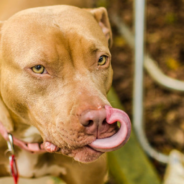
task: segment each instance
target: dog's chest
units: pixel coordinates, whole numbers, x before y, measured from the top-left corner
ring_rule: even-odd
[[[45,154],[40,155],[38,154],[32,154],[26,151],[22,150],[21,150],[18,155],[17,158],[17,163],[20,176],[25,177],[38,177],[46,175],[53,175],[55,176],[64,175],[66,174],[66,170],[65,168],[52,163],[52,159],[51,161],[49,157],[48,160],[45,160],[45,159],[47,155]]]

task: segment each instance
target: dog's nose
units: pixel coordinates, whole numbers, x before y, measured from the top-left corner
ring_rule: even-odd
[[[102,126],[107,124],[106,121],[106,111],[103,107],[102,109],[96,110],[90,110],[81,114],[80,121],[83,126],[88,130],[88,133],[95,133],[97,129],[101,129]]]

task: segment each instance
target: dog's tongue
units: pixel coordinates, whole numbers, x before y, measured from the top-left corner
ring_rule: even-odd
[[[106,120],[108,124],[112,124],[118,121],[119,122],[120,122],[121,127],[117,133],[110,137],[101,139],[97,139],[89,145],[89,146],[98,151],[105,152],[107,152],[115,150],[119,148],[125,144],[128,140],[130,136],[131,130],[131,124],[130,120],[128,116],[124,111],[110,107],[111,106],[105,106],[106,112]]]

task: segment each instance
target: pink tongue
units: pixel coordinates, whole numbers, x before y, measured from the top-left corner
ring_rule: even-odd
[[[115,150],[119,148],[125,144],[128,140],[130,136],[131,130],[131,124],[130,120],[128,116],[124,111],[110,107],[111,106],[105,106],[106,112],[106,120],[108,124],[112,124],[118,121],[119,123],[120,121],[121,126],[118,132],[112,136],[107,138],[101,139],[97,139],[89,145],[89,146],[98,151],[105,152],[107,152]]]

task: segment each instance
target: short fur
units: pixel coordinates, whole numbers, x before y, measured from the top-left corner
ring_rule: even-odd
[[[95,135],[86,134],[85,127],[80,124],[79,118],[83,112],[92,109],[99,109],[109,104],[106,95],[111,85],[113,72],[111,66],[109,47],[112,42],[112,36],[109,22],[106,10],[104,8],[90,9],[82,9],[70,6],[65,6],[60,5],[56,6],[41,7],[25,10],[18,13],[0,24],[0,121],[6,128],[10,132],[19,139],[29,142],[33,142],[50,141],[59,147],[61,154],[55,153],[33,154],[16,147],[17,160],[21,177],[40,177],[48,174],[60,176],[69,184],[103,184],[107,169],[106,156],[85,146],[95,140]],[[51,1],[30,1],[34,4],[26,4],[28,1],[13,0],[18,3],[10,7],[7,11],[2,13],[0,17],[5,19],[15,12],[22,9],[37,6],[46,5],[50,5]],[[8,168],[8,159],[4,154],[7,148],[5,140],[0,135],[0,176],[5,176],[9,175]],[[49,73],[42,75],[33,73],[31,67],[39,64],[44,65]],[[107,137],[115,133],[113,125],[105,132],[101,133],[99,138]],[[102,55],[108,56],[107,64],[103,66],[98,66],[98,58]],[[9,7],[12,1],[4,0],[1,7]],[[86,165],[78,162],[88,162]]]

